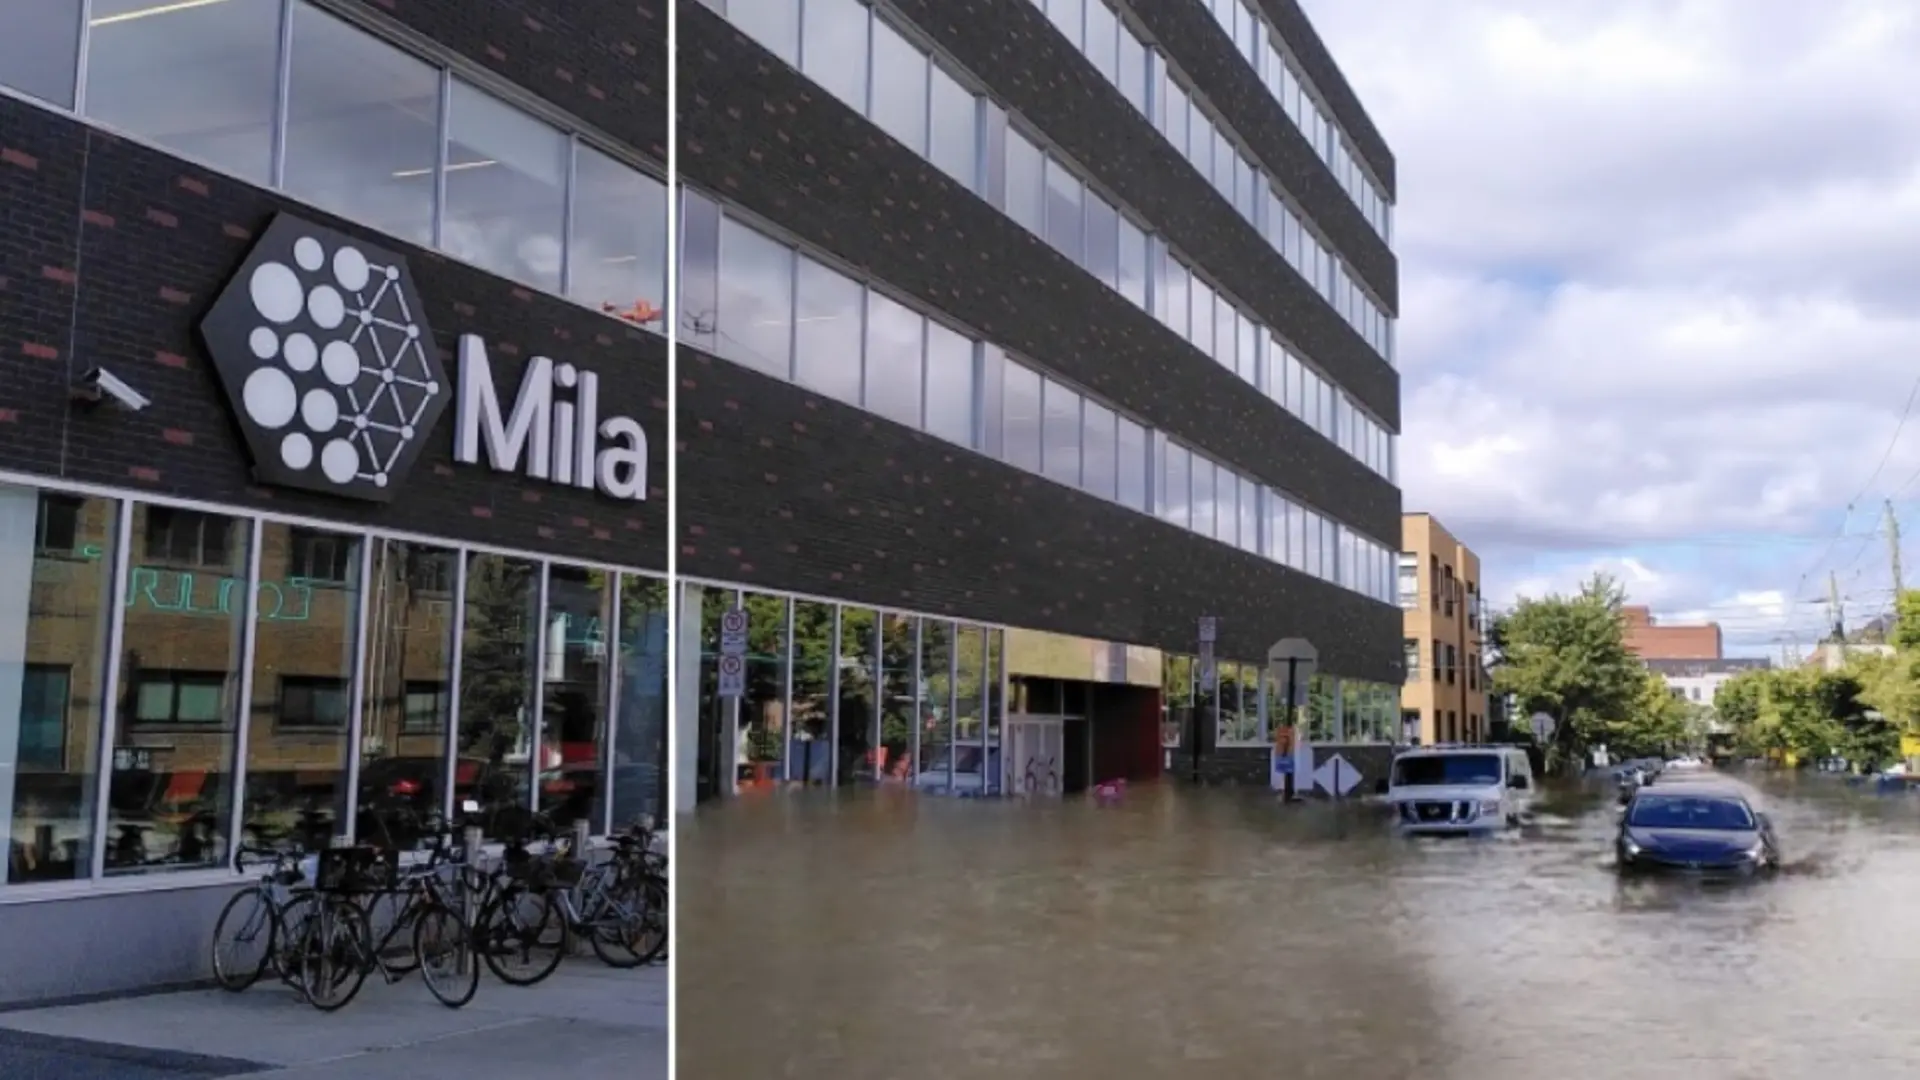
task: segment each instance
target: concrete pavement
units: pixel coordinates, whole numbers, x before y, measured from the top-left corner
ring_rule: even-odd
[[[651,1080],[668,1076],[667,971],[664,965],[622,972],[583,957],[569,960],[547,982],[533,988],[512,988],[486,975],[472,1004],[455,1011],[436,1003],[415,975],[389,987],[373,976],[352,1004],[333,1014],[319,1013],[277,982],[264,981],[243,994],[199,990],[0,1013],[0,1076],[10,1080],[192,1080],[220,1077],[284,1080],[483,1080],[564,1075],[573,1080]]]

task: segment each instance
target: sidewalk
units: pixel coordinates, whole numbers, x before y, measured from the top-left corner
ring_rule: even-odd
[[[114,999],[95,1003],[0,1013],[0,1076],[10,1080],[196,1080],[219,1077],[283,1080],[483,1080],[565,1075],[570,1080],[651,1080],[668,1076],[667,1012],[668,980],[664,964],[623,972],[586,958],[570,960],[546,982],[530,989],[507,986],[485,974],[474,1001],[459,1011],[436,1003],[416,975],[389,987],[373,976],[350,1006],[328,1015],[300,1003],[284,985],[266,980],[238,996],[217,989]]]

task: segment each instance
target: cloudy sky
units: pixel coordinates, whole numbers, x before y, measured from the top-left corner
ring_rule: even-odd
[[[1887,609],[1892,583],[1882,501],[1903,521],[1908,584],[1920,583],[1920,407],[1908,416],[1920,375],[1920,2],[1904,0],[1302,0],[1398,156],[1396,246],[1402,271],[1403,481],[1408,509],[1429,509],[1482,555],[1488,595],[1497,602],[1572,586],[1598,566],[1625,580],[1633,599],[1673,618],[1715,618],[1735,651],[1750,656],[1820,631],[1829,570],[1836,574],[1851,622]]]

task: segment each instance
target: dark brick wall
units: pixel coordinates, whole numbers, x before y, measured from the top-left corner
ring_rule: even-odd
[[[346,11],[358,10],[393,21],[451,49],[523,89],[537,95],[664,164],[666,158],[668,62],[666,0],[320,0],[324,4]]]
[[[1282,187],[1294,196],[1356,274],[1392,312],[1398,310],[1398,269],[1395,255],[1344,190],[1329,167],[1288,116],[1215,19],[1198,0],[1177,0],[1157,3],[1136,1],[1131,6],[1162,48],[1280,181]]]
[[[1244,472],[1289,491],[1397,550],[1400,491],[1094,278],[691,0],[681,0],[680,168],[689,182],[726,197],[903,290]],[[1223,228],[1214,268],[1239,268],[1241,291],[1268,294],[1266,318],[1314,305],[1347,336],[1353,333],[1195,176],[1157,198],[1215,202],[1221,223],[1240,229],[1239,237]],[[1397,416],[1398,376],[1376,358],[1368,361],[1380,375],[1368,404],[1393,424]],[[1115,128],[1108,156],[1123,162],[1147,145],[1169,149],[1157,136],[1128,143]],[[1043,52],[1019,54],[1021,63],[1046,63]],[[1303,299],[1293,308],[1280,302],[1290,288]]]
[[[1281,636],[1304,635],[1318,646],[1327,671],[1391,683],[1401,679],[1400,611],[1272,563],[722,360],[681,346],[678,369],[680,571],[686,575],[1192,652],[1199,615],[1220,616],[1220,656],[1256,660]]]
[[[894,6],[990,87],[999,100],[1034,124],[1118,198],[1136,208],[1175,247],[1194,259],[1265,323],[1280,330],[1394,430],[1399,427],[1399,376],[1283,258],[1027,0],[897,0]],[[1216,81],[1231,82],[1230,64],[1246,75],[1238,96],[1249,116],[1264,101],[1272,129],[1254,149],[1290,183],[1296,175],[1317,177],[1307,209],[1349,253],[1373,247],[1388,263],[1366,276],[1391,308],[1397,308],[1397,273],[1384,246],[1333,180],[1331,174],[1226,43],[1211,18],[1194,0],[1181,0],[1153,10],[1186,40],[1218,42]],[[689,17],[696,0],[682,0],[682,48],[698,39],[691,27],[715,22],[715,16]],[[749,42],[744,53],[728,58],[750,70],[758,64],[783,65]],[[824,93],[827,117],[852,112]],[[682,109],[691,107],[684,92],[693,66],[682,61]],[[1006,219],[1003,227],[1025,233]]]
[[[1397,161],[1386,141],[1308,18],[1296,0],[1255,0],[1306,72],[1309,80],[1320,93],[1353,144],[1386,187],[1388,196],[1397,198]]]
[[[666,552],[665,341],[578,306],[532,291],[31,106],[0,97],[0,418],[0,463],[12,470],[652,568],[664,568]],[[252,485],[246,451],[195,337],[196,324],[274,212],[285,209],[406,253],[445,357],[461,331],[486,337],[500,393],[512,394],[528,358],[539,353],[570,360],[601,373],[601,412],[635,415],[648,430],[652,489],[646,503],[619,502],[588,492],[451,464],[452,416],[449,410],[393,504],[377,506]],[[66,390],[79,370],[102,364],[152,399],[152,407],[135,414],[107,404],[87,413],[70,408]]]

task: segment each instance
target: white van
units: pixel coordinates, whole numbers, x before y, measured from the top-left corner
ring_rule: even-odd
[[[1395,808],[1397,825],[1404,831],[1416,833],[1459,833],[1500,830],[1520,823],[1530,811],[1536,787],[1530,760],[1522,748],[1511,746],[1440,746],[1411,749],[1396,756],[1392,765],[1387,799]]]

